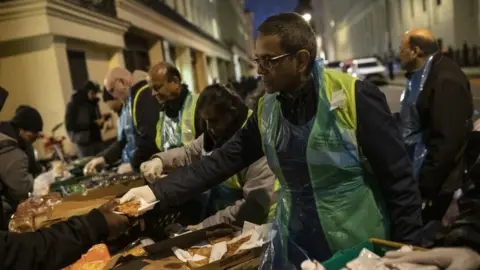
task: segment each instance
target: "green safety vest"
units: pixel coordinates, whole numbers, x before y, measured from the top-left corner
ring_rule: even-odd
[[[214,189],[218,187],[217,191],[222,193],[222,199],[218,200],[219,199],[212,198],[213,202],[215,206],[215,211],[219,211],[224,209],[229,206],[231,206],[234,202],[243,198],[243,189],[241,183],[239,174],[236,174],[226,180],[218,186],[211,189]],[[268,221],[272,221],[275,216],[276,202],[270,207],[268,217]],[[254,113],[249,109],[247,118],[243,124],[242,128],[247,124],[248,118]],[[278,180],[275,180],[274,190],[277,191],[280,187]]]
[[[195,109],[198,98],[198,94],[189,93],[184,102],[179,115],[179,121],[178,123],[168,117],[166,117],[165,112],[161,111],[157,122],[155,143],[157,147],[161,152],[166,151],[172,148],[179,147],[186,145],[195,139],[196,135],[195,126]]]
[[[356,137],[357,123],[355,95],[355,83],[356,79],[346,74],[320,68],[315,64],[313,72],[315,80],[318,80],[318,105],[312,128],[306,139],[307,143],[306,156],[316,208],[327,242],[332,252],[346,249],[374,237],[385,239],[388,235],[388,223],[384,210],[383,200],[379,197],[378,186],[369,170],[368,162],[364,157],[358,146]],[[258,123],[261,136],[263,149],[269,161],[269,165],[280,181],[281,189],[277,202],[282,211],[277,211],[276,219],[282,237],[288,237],[289,211],[291,204],[291,192],[280,168],[275,144],[279,135],[280,105],[276,98],[278,94],[266,94],[258,102]]]

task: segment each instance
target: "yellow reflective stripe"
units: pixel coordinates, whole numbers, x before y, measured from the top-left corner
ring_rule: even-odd
[[[197,94],[192,93],[188,96],[183,109],[181,122],[182,128],[182,137],[181,139],[183,144],[186,145],[195,139],[196,135],[195,124],[195,114],[198,97]]]
[[[277,202],[276,202],[272,204],[269,210],[268,218],[268,222],[272,222],[275,217],[275,213],[277,205]],[[278,179],[275,179],[274,188],[274,192],[277,192],[281,187],[280,183]],[[278,198],[278,194],[276,197]]]
[[[138,99],[141,93],[146,89],[148,89],[148,84],[146,84],[146,85],[139,89],[136,94],[133,101],[133,113],[132,117],[134,126],[137,130],[138,131],[137,127],[136,110]]]
[[[241,127],[241,128],[245,127],[246,124],[248,120],[253,113],[253,111],[249,109],[248,112],[247,117]]]
[[[263,116],[263,106],[265,99],[265,95],[261,97],[258,102],[257,113],[257,119],[259,131],[260,132],[261,142],[263,152],[266,153],[265,151],[264,140],[264,133],[265,135],[263,124],[263,120],[262,122]]]
[[[242,189],[242,187],[239,180],[239,177],[236,173],[235,175],[231,177],[222,183],[224,185],[229,188],[236,189]]]
[[[163,112],[160,112],[159,115],[159,119],[156,126],[156,135],[155,142],[158,149],[158,150],[163,151],[162,138],[162,129],[163,125],[164,117],[165,116]]]

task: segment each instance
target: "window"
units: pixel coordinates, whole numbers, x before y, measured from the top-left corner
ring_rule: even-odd
[[[135,70],[139,70],[148,71],[150,66],[149,51],[148,41],[142,37],[129,33],[125,34],[125,46],[124,55],[125,65],[127,69],[131,72]]]
[[[79,51],[67,50],[67,56],[68,60],[69,68],[72,84],[73,89],[77,90],[81,89],[89,78],[88,73],[86,62],[85,52]]]
[[[411,17],[414,17],[415,16],[414,11],[414,0],[410,0],[410,5]]]
[[[422,4],[423,12],[426,12],[427,10],[427,1],[426,0],[422,0]]]
[[[437,1],[437,5],[441,5],[441,0],[437,0],[436,3]]]

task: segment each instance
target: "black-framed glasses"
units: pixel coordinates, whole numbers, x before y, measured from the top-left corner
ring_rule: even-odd
[[[293,54],[291,53],[287,53],[273,57],[261,57],[254,59],[254,62],[259,66],[266,69],[272,69],[279,61],[280,60]]]

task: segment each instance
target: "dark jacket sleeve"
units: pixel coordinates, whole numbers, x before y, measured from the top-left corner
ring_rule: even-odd
[[[72,217],[68,221],[59,223],[54,225],[49,228],[41,229],[31,233],[16,234],[4,231],[0,232],[0,268],[5,269],[54,270],[61,269],[73,263],[77,260],[92,246],[106,239],[108,235],[108,228],[105,220],[101,213],[97,210],[93,210],[87,216]]]
[[[160,203],[161,207],[177,206],[184,203],[205,191],[227,179],[241,170],[252,164],[264,155],[262,148],[256,117],[250,117],[245,127],[237,132],[234,136],[219,149],[215,150],[210,156],[207,156],[189,166],[177,169],[165,178],[152,184],[151,187],[157,198],[163,203]]]
[[[131,163],[134,170],[138,171],[142,162],[148,160],[153,155],[158,152],[155,142],[157,122],[159,118],[160,106],[156,99],[152,97],[152,93],[150,89],[145,89],[140,95],[137,100],[135,117],[137,122],[136,131],[136,148]]]
[[[107,164],[109,164],[109,165],[114,163],[122,157],[122,153],[123,149],[127,143],[126,137],[124,135],[121,140],[117,141],[110,145],[107,149],[102,152],[99,156],[103,156]]]
[[[460,158],[462,158],[466,150],[461,148],[466,146],[469,134],[472,129],[471,118],[473,113],[472,100],[471,94],[468,83],[462,84],[449,78],[437,80],[434,85],[429,100],[429,136],[426,146],[428,150],[420,175],[420,187],[422,194],[425,198],[433,198],[441,191],[442,185],[454,168]],[[459,184],[464,169],[460,169]]]
[[[420,240],[422,227],[421,206],[421,199],[418,184],[413,177],[411,163],[404,146],[401,134],[391,113],[384,94],[375,86],[358,80],[356,86],[356,97],[358,128],[358,136],[359,144],[370,165],[377,180],[388,210],[391,226],[392,240],[404,243],[418,244]]]

